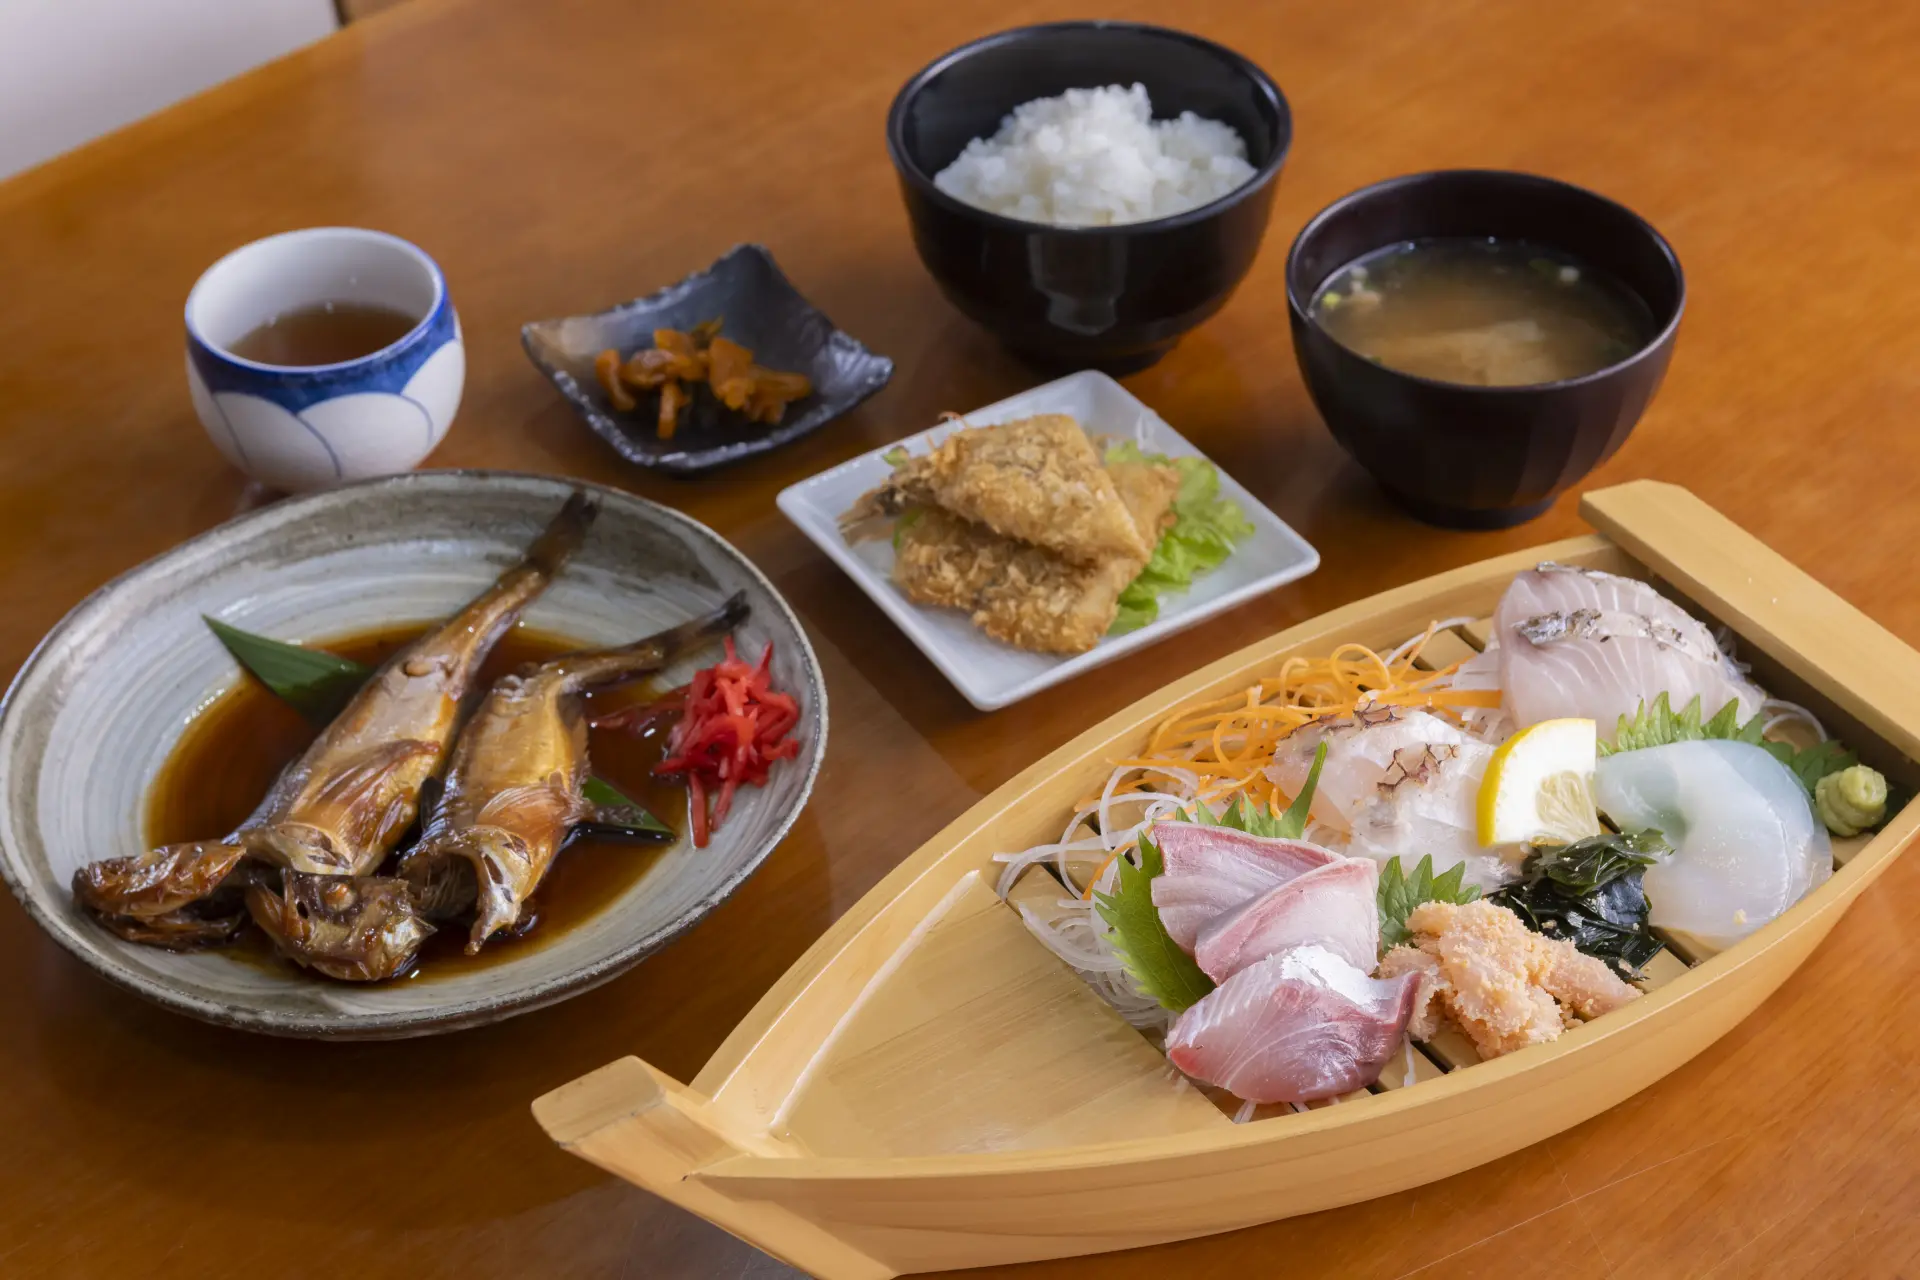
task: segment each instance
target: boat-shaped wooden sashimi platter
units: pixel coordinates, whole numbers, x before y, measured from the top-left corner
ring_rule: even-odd
[[[1251,1121],[1177,1072],[1158,1048],[1028,931],[1014,904],[1061,897],[1050,868],[1031,866],[1003,901],[997,855],[1058,839],[1062,824],[1175,707],[1244,690],[1288,660],[1352,641],[1385,651],[1439,619],[1487,619],[1513,575],[1548,560],[1646,580],[1709,624],[1730,629],[1759,684],[1803,705],[1897,788],[1920,787],[1920,655],[1685,490],[1642,481],[1588,494],[1581,510],[1599,532],[1455,570],[1336,610],[1227,657],[1111,717],[1009,781],[915,852],[824,935],[759,1003],[687,1086],[628,1056],[538,1099],[535,1117],[564,1148],[693,1212],[797,1267],[838,1280],[1087,1254],[1215,1233],[1376,1197],[1443,1178],[1568,1129],[1655,1082],[1724,1035],[1787,979],[1920,828],[1920,804],[1902,809],[1875,834],[1833,841],[1835,873],[1769,924],[1715,955],[1675,943],[1646,966],[1641,997],[1547,1042],[1483,1062],[1453,1032],[1437,1036],[1340,1105],[1261,1107]],[[1429,661],[1485,644],[1484,622],[1438,634]]]

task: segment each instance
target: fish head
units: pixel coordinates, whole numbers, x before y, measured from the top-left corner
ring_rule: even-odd
[[[435,928],[418,914],[409,884],[396,878],[332,876],[286,871],[278,894],[262,883],[248,889],[248,911],[282,953],[303,966],[344,981],[375,981],[399,975],[411,966],[421,945]]]

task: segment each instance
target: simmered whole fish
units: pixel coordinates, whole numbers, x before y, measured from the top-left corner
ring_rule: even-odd
[[[396,873],[411,884],[420,909],[432,918],[447,919],[475,912],[467,950],[475,953],[491,934],[512,928],[572,829],[599,816],[580,792],[589,775],[584,692],[630,681],[658,671],[696,646],[736,628],[749,612],[743,595],[736,595],[720,608],[670,630],[623,647],[565,655],[497,681],[457,742],[442,796],[416,844],[400,860]]]
[[[1593,718],[1603,740],[1612,741],[1618,722],[1665,692],[1677,711],[1698,696],[1703,716],[1710,717],[1735,700],[1743,720],[1760,711],[1764,696],[1722,653],[1706,626],[1642,581],[1549,562],[1515,576],[1496,612],[1495,633],[1503,701],[1517,726],[1563,717]]]
[[[463,703],[488,653],[579,545],[599,509],[590,497],[576,493],[522,558],[461,612],[391,656],[304,754],[286,768],[255,812],[226,839],[168,846],[135,856],[99,861],[77,870],[72,887],[79,904],[124,938],[173,948],[229,939],[246,921],[235,871],[246,860],[294,871],[326,876],[365,875],[376,869],[415,821],[421,785],[441,770]]]

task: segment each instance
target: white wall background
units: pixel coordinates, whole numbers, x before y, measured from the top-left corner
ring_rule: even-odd
[[[0,0],[0,179],[332,32],[337,24],[332,0]]]

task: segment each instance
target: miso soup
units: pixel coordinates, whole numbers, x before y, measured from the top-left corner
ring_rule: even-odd
[[[1561,252],[1522,241],[1481,238],[1445,238],[1402,243],[1368,254],[1334,273],[1311,302],[1311,317],[1331,336],[1351,350],[1391,369],[1437,380],[1471,385],[1514,386],[1554,382],[1594,373],[1632,355],[1654,336],[1654,319],[1644,302],[1621,283]]]

